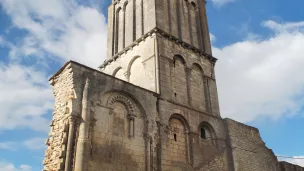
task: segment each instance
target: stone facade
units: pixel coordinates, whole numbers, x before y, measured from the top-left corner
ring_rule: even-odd
[[[64,65],[49,81],[54,89],[55,104],[51,126],[50,137],[46,142],[48,146],[44,163],[44,171],[98,171],[102,170],[109,171],[279,171],[288,168],[295,168],[283,163],[279,163],[271,150],[267,148],[261,138],[257,129],[245,125],[229,119],[222,119],[220,113],[214,68],[216,60],[212,55],[205,6],[205,1],[189,0],[113,0],[109,10],[108,56],[106,61],[100,66],[100,70],[95,70],[72,61]]]

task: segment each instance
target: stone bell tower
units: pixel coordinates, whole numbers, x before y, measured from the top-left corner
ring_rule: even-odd
[[[225,135],[224,125],[220,115],[216,83],[214,75],[214,67],[216,60],[212,55],[206,10],[206,0],[116,0],[110,5],[108,15],[108,48],[107,59],[100,67],[101,71],[120,79],[156,93],[156,114],[154,123],[159,125],[157,136],[151,135],[153,142],[154,156],[160,155],[153,163],[158,170],[177,170],[183,168],[187,170],[200,170],[206,168],[206,161],[214,159],[216,154],[218,158],[226,158],[226,142],[215,139],[224,139]],[[223,168],[228,166],[222,163]]]
[[[159,93],[161,88],[161,79],[162,75],[167,74],[165,70],[162,66],[162,58],[166,59],[164,52],[172,54],[167,54],[173,59],[174,55],[182,57],[185,60],[197,60],[197,64],[208,65],[207,74],[213,68],[212,64],[216,61],[212,56],[205,5],[205,1],[199,0],[177,0],[173,1],[169,0],[116,0],[110,5],[108,13],[108,45],[107,60],[100,67],[102,71],[106,73],[139,86]],[[202,63],[203,58],[209,59],[210,65]],[[182,53],[190,53],[185,56]],[[189,68],[192,66],[186,66]]]
[[[56,73],[50,79],[50,83],[53,87],[55,102],[49,137],[46,142],[47,148],[44,161],[44,171],[218,171],[272,171],[289,170],[289,164],[283,163],[279,164],[273,152],[266,147],[257,129],[229,119],[222,119],[220,115],[214,68],[216,60],[212,55],[204,0],[113,0],[109,8],[109,18],[108,53],[106,61],[100,67],[100,71],[88,67],[73,61],[68,62]]]
[[[109,170],[114,171],[173,171],[177,170],[184,171],[205,170],[216,166],[226,170],[228,163],[227,152],[226,133],[224,123],[220,115],[214,71],[214,67],[216,60],[212,55],[204,0],[113,0],[108,13],[108,46],[107,59],[100,67],[100,71],[94,70],[73,61],[69,62],[52,77],[50,81],[54,88],[55,105],[51,127],[50,137],[47,141],[48,148],[44,162],[45,171],[61,170],[90,171]]]

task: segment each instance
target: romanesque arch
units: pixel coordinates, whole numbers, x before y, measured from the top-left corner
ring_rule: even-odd
[[[214,146],[215,148],[217,145],[216,141],[216,137],[217,137],[214,129],[210,123],[204,121],[202,122],[201,122],[198,128],[199,137],[199,141],[200,143],[204,142],[202,143],[207,143]]]
[[[117,67],[113,72],[112,76],[116,76],[117,72],[123,68],[121,67]]]
[[[122,26],[121,21],[123,20],[122,13],[123,15],[122,8],[120,7],[116,10],[115,15],[115,35],[114,33],[115,41],[115,54],[119,52],[121,44],[120,46],[120,43],[122,30]]]
[[[127,19],[130,19],[128,18],[127,17],[127,12],[128,14],[127,6],[129,6],[131,5],[128,5],[128,1],[125,1],[123,7],[123,24],[122,22],[123,26],[123,30],[122,37],[123,38],[122,42],[123,40],[122,45],[123,43],[122,47],[123,46],[122,48],[124,49],[126,44],[126,29],[129,30],[127,23]]]
[[[172,96],[175,101],[179,103],[187,103],[188,96],[187,93],[187,88],[186,69],[186,63],[183,57],[179,55],[175,55],[173,58],[173,65],[171,69],[171,78],[172,92]]]
[[[120,6],[116,11],[116,18],[115,35],[115,41],[116,39],[115,43],[116,47],[115,45],[115,53],[117,53],[123,49],[123,45],[124,35],[123,36],[124,30],[124,12],[122,8]]]
[[[148,79],[151,78],[149,71],[150,71],[148,67],[147,69],[145,65],[143,62],[142,58],[140,56],[136,56],[132,58],[128,66],[128,68],[129,82],[137,85],[144,88],[149,89],[153,89],[154,84],[153,84],[154,82],[150,83],[152,82]]]
[[[146,135],[147,130],[146,119],[146,115],[144,110],[140,103],[131,95],[125,92],[119,91],[109,91],[111,92],[104,93],[101,98],[98,106],[101,106],[96,111],[94,119],[95,119],[95,123],[93,127],[92,140],[92,149],[95,149],[92,153],[93,163],[98,167],[105,169],[104,167],[108,167],[107,170],[145,170],[148,164],[147,155],[149,155],[147,148],[149,143],[144,135]],[[98,159],[100,158],[104,159],[101,161]]]
[[[125,81],[127,81],[127,79],[125,75],[125,73],[122,67],[119,67],[115,69],[112,75],[115,76],[115,77]]]
[[[188,123],[184,117],[178,114],[174,114],[170,117],[169,122],[169,135],[168,154],[169,158],[172,158],[172,161],[175,161],[184,163],[188,163],[189,161],[190,146],[189,141],[188,133],[190,128],[188,124]]]
[[[194,63],[191,68],[190,75],[190,80],[189,78],[190,83],[190,87],[191,101],[192,106],[200,110],[207,111],[206,104],[206,99],[205,95],[206,95],[205,91],[204,74],[203,70],[199,64],[195,63]]]
[[[125,23],[124,42],[124,47],[128,46],[129,45],[133,42],[134,22],[134,2],[129,2],[128,4],[127,0],[124,7],[125,9]]]

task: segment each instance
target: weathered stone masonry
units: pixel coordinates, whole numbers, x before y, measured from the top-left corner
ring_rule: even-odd
[[[267,148],[261,138],[257,129],[229,119],[222,119],[220,114],[214,67],[217,59],[212,56],[205,5],[205,0],[114,0],[109,8],[108,39],[108,48],[107,59],[100,67],[100,71],[89,68],[76,62],[71,61],[64,65],[50,80],[54,91],[55,103],[49,138],[46,142],[48,146],[44,162],[45,171],[153,171],[282,171],[303,170],[303,168],[286,163],[279,163],[271,150]]]

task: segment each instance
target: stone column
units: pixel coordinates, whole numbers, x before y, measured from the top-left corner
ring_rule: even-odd
[[[84,89],[83,92],[82,104],[81,123],[80,122],[78,137],[76,154],[75,165],[75,171],[86,171],[87,169],[87,164],[86,160],[88,156],[87,157],[88,152],[87,145],[89,134],[90,121],[89,102],[88,98],[89,90],[88,92],[89,86],[89,80],[87,79],[85,83]]]
[[[134,135],[135,133],[135,115],[133,114],[128,114],[129,126],[129,137],[132,138],[136,135]]]
[[[65,163],[65,171],[69,171],[71,170],[71,166],[73,162],[72,158],[74,151],[73,149],[75,140],[74,141],[75,129],[76,117],[74,116],[70,116],[69,119],[69,129],[68,136],[67,147]]]

